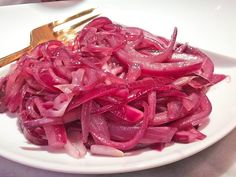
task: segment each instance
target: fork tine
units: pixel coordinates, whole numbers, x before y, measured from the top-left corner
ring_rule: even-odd
[[[91,8],[86,10],[85,10],[76,14],[66,18],[62,20],[57,20],[49,24],[49,25],[53,25],[51,26],[55,27],[62,24],[77,18],[81,17],[94,11],[95,9],[96,8]]]
[[[76,29],[77,28],[82,25],[90,21],[100,15],[101,14],[97,14],[95,15],[94,15],[90,17],[75,24],[70,26],[71,27],[65,28],[67,29],[62,29],[58,31],[56,31],[53,33],[57,36],[60,36],[64,34],[75,34],[77,32]]]

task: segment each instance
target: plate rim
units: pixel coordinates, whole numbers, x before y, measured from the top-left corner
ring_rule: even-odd
[[[90,167],[85,167],[87,168],[82,167],[70,168],[69,169],[67,165],[64,169],[62,164],[55,164],[48,162],[42,163],[42,161],[40,160],[32,160],[31,158],[22,156],[17,154],[13,154],[0,148],[0,156],[4,157],[4,158],[20,164],[38,169],[40,169],[55,172],[59,172],[71,174],[110,174],[130,172],[139,171],[154,168],[159,167],[173,163],[184,159],[200,152],[211,146],[216,143],[222,139],[227,135],[235,128],[236,128],[236,119],[232,119],[226,128],[222,129],[216,134],[208,139],[203,140],[192,143],[190,143],[195,145],[193,149],[193,146],[192,146],[184,151],[179,155],[177,155],[181,153],[176,152],[173,154],[167,156],[168,158],[159,162],[158,159],[152,159],[147,163],[138,163],[138,162],[129,166],[117,165],[119,166],[112,166],[112,169],[108,168],[104,168],[104,166],[99,166],[91,169]],[[173,156],[170,158],[169,160],[169,156]]]

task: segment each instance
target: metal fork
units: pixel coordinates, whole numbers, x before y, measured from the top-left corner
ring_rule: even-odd
[[[0,58],[0,67],[4,66],[12,62],[17,60],[25,53],[31,50],[37,46],[38,44],[51,40],[63,40],[65,43],[69,35],[75,35],[76,31],[76,27],[77,28],[82,25],[98,16],[99,15],[94,15],[79,22],[70,26],[67,28],[62,28],[61,30],[55,31],[55,27],[57,27],[71,21],[91,13],[96,9],[92,8],[80,12],[76,14],[61,20],[54,21],[36,28],[31,31],[30,36],[30,43],[28,47],[24,48],[21,50],[11,54],[2,58]]]

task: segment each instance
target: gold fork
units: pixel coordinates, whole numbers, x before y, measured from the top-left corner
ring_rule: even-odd
[[[28,47],[24,48],[21,50],[11,54],[2,58],[0,58],[0,67],[4,66],[12,62],[17,60],[25,53],[31,50],[37,46],[38,44],[51,40],[63,40],[65,43],[69,35],[75,35],[76,31],[76,27],[77,28],[82,25],[98,16],[99,15],[94,15],[79,22],[70,26],[71,27],[65,28],[57,31],[53,30],[58,26],[86,15],[91,13],[96,9],[92,8],[91,8],[78,13],[67,18],[63,20],[59,20],[55,21],[49,23],[36,28],[31,31],[30,36],[30,44]]]

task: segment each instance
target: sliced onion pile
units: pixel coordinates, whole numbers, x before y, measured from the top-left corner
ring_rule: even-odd
[[[190,46],[176,42],[177,32],[175,28],[170,40],[150,33],[142,29],[134,27],[124,27],[114,23],[106,17],[99,17],[88,24],[80,31],[74,41],[66,45],[59,41],[49,41],[39,45],[28,54],[24,55],[16,64],[12,65],[8,75],[2,78],[0,82],[0,108],[2,112],[10,112],[17,113],[20,126],[25,137],[31,142],[38,145],[47,145],[52,149],[64,148],[69,154],[75,157],[83,157],[89,148],[92,154],[115,156],[123,156],[125,152],[136,149],[150,147],[161,149],[173,142],[188,143],[203,139],[207,137],[197,129],[207,122],[212,109],[211,104],[206,94],[209,88],[224,79],[226,75],[214,74],[214,66],[210,58],[199,50]]]

